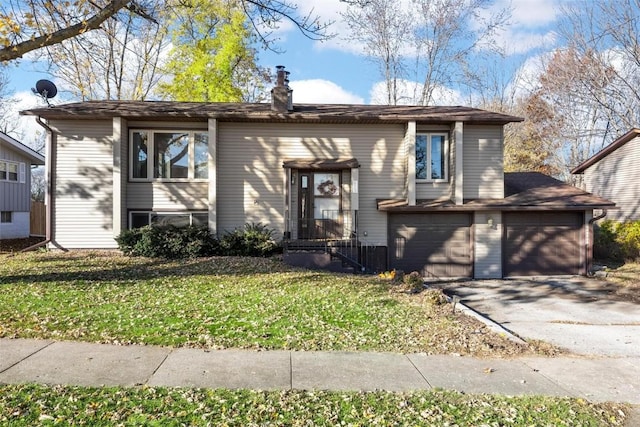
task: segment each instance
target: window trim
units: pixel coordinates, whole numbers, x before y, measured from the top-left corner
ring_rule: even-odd
[[[204,129],[183,129],[143,128],[129,128],[128,151],[128,156],[129,170],[128,177],[130,182],[208,182],[209,178],[195,178],[196,171],[195,156],[195,134],[204,134],[208,136],[208,130]],[[153,137],[157,133],[180,133],[187,134],[189,139],[188,162],[188,178],[158,178],[154,177],[155,142]],[[134,177],[134,154],[133,134],[137,132],[147,132],[149,136],[147,143],[147,178],[138,178]],[[210,142],[211,141],[207,141],[207,146]]]
[[[426,174],[427,178],[417,178],[417,168],[416,166],[415,179],[416,183],[449,183],[449,156],[450,146],[449,141],[450,141],[448,132],[416,132],[416,140],[415,147],[416,153],[418,146],[418,136],[426,136],[426,142],[427,144],[425,148],[427,157],[426,162]],[[432,174],[431,156],[432,150],[432,136],[444,136],[444,178],[430,178]],[[417,167],[417,154],[414,154],[416,165]]]
[[[11,211],[1,211],[0,214],[0,223],[5,224],[12,224],[13,222],[13,212]]]
[[[17,183],[24,183],[26,179],[25,174],[25,163],[8,160],[0,160],[0,163],[5,163],[5,169],[4,173],[7,174],[5,178],[0,177],[0,182]],[[13,164],[16,168],[16,180],[9,179],[9,166]]]
[[[204,210],[184,211],[160,211],[138,210],[130,210],[128,213],[128,229],[132,229],[133,218],[133,214],[147,214],[148,224],[146,225],[151,225],[151,215],[161,215],[165,216],[176,215],[189,215],[190,219],[190,225],[193,225],[193,214],[199,214],[208,215],[208,211]]]

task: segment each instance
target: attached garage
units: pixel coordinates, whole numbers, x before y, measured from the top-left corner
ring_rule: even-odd
[[[390,267],[406,272],[419,271],[426,277],[473,277],[472,234],[472,214],[453,212],[451,213],[394,213],[389,215],[389,263]]]
[[[547,212],[503,212],[504,231],[503,238],[503,275],[508,276],[556,275],[571,275],[584,274],[584,261],[582,255],[584,246],[583,237],[584,211]]]

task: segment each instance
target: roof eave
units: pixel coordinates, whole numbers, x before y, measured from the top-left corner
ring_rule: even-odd
[[[586,169],[587,169],[625,144],[633,139],[640,134],[640,129],[634,128],[629,131],[616,140],[582,163],[571,170],[571,174],[583,174]]]

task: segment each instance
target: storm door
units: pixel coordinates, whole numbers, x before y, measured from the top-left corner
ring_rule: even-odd
[[[342,238],[341,175],[338,171],[300,171],[298,182],[298,210],[299,214],[298,229],[298,236],[302,239],[337,239]]]

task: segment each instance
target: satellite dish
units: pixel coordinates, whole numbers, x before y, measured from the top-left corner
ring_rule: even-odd
[[[54,83],[45,79],[43,79],[36,82],[36,87],[31,89],[34,93],[41,96],[47,103],[50,107],[49,99],[54,98],[57,94],[57,88]]]
[[[36,84],[36,92],[42,96],[43,98],[50,99],[57,95],[57,88],[54,83],[48,80],[39,80]]]

